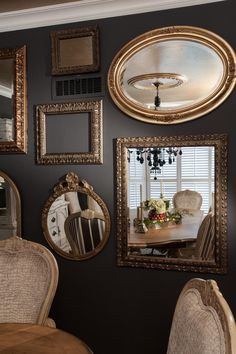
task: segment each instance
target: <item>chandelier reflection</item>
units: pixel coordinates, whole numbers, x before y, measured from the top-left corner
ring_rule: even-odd
[[[166,147],[162,148],[158,147],[155,147],[151,148],[137,148],[135,149],[136,159],[140,164],[144,163],[146,158],[147,164],[150,168],[150,171],[154,173],[154,180],[157,180],[157,174],[161,174],[161,169],[164,165],[168,164],[170,165],[174,163],[176,161],[177,155],[182,155],[182,151],[181,148],[171,147]],[[128,149],[128,162],[130,162],[130,156],[134,151],[135,150]]]

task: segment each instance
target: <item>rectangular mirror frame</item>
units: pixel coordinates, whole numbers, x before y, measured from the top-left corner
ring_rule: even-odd
[[[47,165],[54,164],[101,164],[103,161],[103,131],[102,100],[92,100],[90,101],[84,101],[64,103],[47,104],[37,105],[36,108],[36,124],[37,136],[36,147],[37,153],[36,160],[37,164],[43,164]],[[47,153],[46,138],[46,116],[54,114],[73,114],[76,113],[89,113],[90,117],[89,131],[90,139],[90,152],[81,152]]]
[[[78,28],[55,31],[51,31],[51,45],[52,67],[52,75],[60,75],[76,73],[86,73],[98,71],[100,66],[99,47],[99,35],[98,26],[93,26],[95,27],[89,26],[91,27]],[[68,40],[85,37],[91,37],[92,43],[92,52],[90,53],[92,58],[92,64],[90,63],[83,65],[79,63],[77,65],[69,66],[61,66],[61,61],[60,40]]]
[[[189,271],[205,273],[214,273],[223,274],[227,272],[227,136],[224,134],[214,134],[212,135],[169,136],[153,137],[134,137],[120,138],[116,139],[116,201],[117,223],[117,265],[122,266],[165,269],[170,270]],[[158,257],[152,256],[128,254],[128,242],[127,231],[128,227],[127,214],[127,195],[128,187],[127,178],[128,174],[127,161],[128,154],[127,153],[128,148],[146,147],[158,147],[162,147],[173,146],[177,147],[190,146],[215,146],[215,152],[215,226],[215,261]]]
[[[14,75],[14,94],[15,100],[13,103],[14,117],[14,137],[13,141],[0,141],[0,153],[27,153],[27,102],[26,67],[26,45],[18,48],[8,48],[0,49],[0,59],[14,59],[14,66],[15,70]]]

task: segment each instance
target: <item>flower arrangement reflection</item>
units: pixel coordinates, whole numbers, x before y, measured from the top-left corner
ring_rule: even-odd
[[[178,211],[169,211],[170,201],[166,199],[162,198],[158,199],[152,199],[146,200],[143,204],[144,210],[149,210],[147,217],[144,218],[144,222],[147,227],[158,226],[164,226],[168,224],[166,223],[173,222],[177,224],[181,223],[182,218],[182,214]]]

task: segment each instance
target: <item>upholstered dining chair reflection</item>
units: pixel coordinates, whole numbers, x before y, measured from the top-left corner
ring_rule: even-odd
[[[187,282],[182,291],[177,302],[173,318],[169,339],[167,354],[236,354],[236,330],[234,318],[229,306],[223,296],[220,292],[216,282],[213,280],[205,280],[196,278]]]
[[[0,323],[30,323],[55,327],[55,323],[52,319],[48,318],[49,311],[56,291],[58,280],[58,268],[56,260],[50,251],[42,245],[15,236],[5,240],[0,241],[0,307]]]
[[[200,210],[202,203],[202,198],[201,194],[195,191],[189,190],[182,190],[184,191],[180,191],[174,194],[173,199],[173,205],[175,209]]]
[[[174,257],[190,259],[195,259],[213,261],[215,254],[215,217],[213,213],[208,213],[204,218],[199,228],[195,244],[190,247],[183,248],[179,248],[176,250],[170,250],[170,256]]]
[[[70,244],[73,254],[77,256],[83,255],[96,249],[96,248],[101,242],[104,236],[105,228],[105,223],[104,219],[96,217],[92,211],[87,210],[85,213],[81,212],[74,213],[68,216],[65,221],[65,230],[69,244]]]

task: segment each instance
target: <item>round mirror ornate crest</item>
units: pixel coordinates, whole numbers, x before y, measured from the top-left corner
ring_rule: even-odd
[[[211,111],[222,103],[234,88],[235,82],[236,60],[234,51],[226,41],[214,33],[197,27],[183,26],[177,26],[157,29],[145,33],[133,39],[120,50],[111,63],[108,75],[108,87],[112,98],[115,103],[123,112],[136,119],[150,123],[163,124],[172,124],[179,123],[197,118]]]
[[[59,182],[55,185],[51,194],[43,207],[42,216],[42,226],[44,235],[48,243],[57,253],[66,258],[74,260],[82,260],[90,258],[101,252],[109,238],[110,228],[110,218],[108,210],[102,199],[93,191],[93,187],[88,184],[85,180],[80,180],[79,176],[71,172],[61,178]]]

